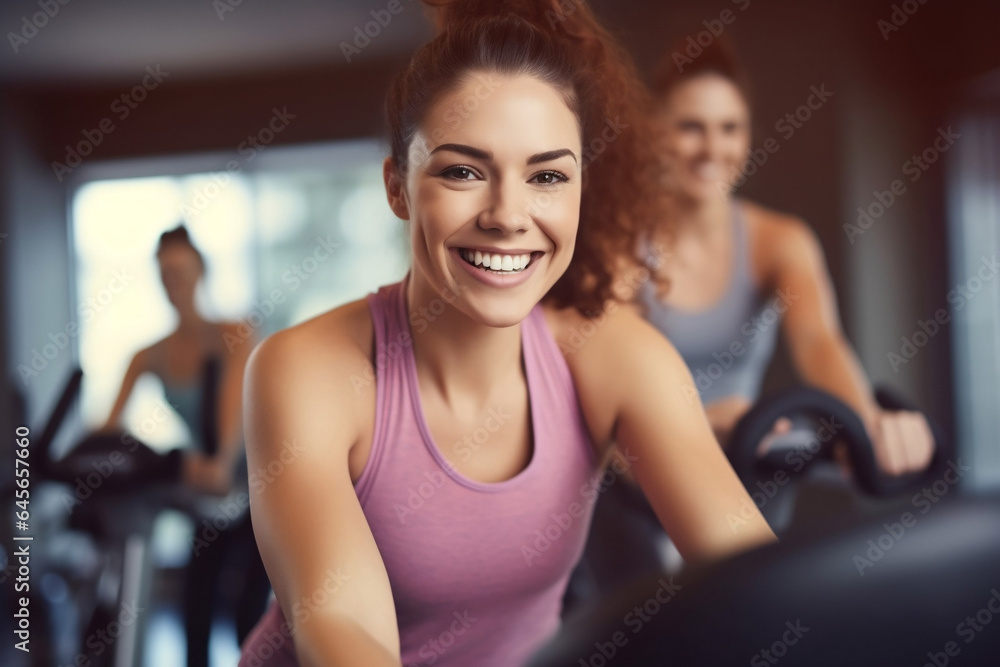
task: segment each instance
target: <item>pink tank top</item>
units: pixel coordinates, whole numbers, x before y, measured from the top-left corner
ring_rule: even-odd
[[[556,632],[560,623],[561,601],[571,570],[581,556],[599,486],[600,473],[568,367],[545,322],[540,305],[533,308],[521,325],[522,352],[530,402],[534,449],[528,466],[512,478],[494,484],[470,480],[450,466],[429,432],[422,413],[405,298],[405,279],[368,296],[374,331],[376,351],[376,424],[369,461],[354,487],[386,567],[394,599],[400,635],[402,664],[474,667],[508,667],[524,664],[536,649]],[[275,602],[244,644],[240,667],[296,665],[290,628]],[[482,426],[460,443],[442,443],[462,457],[489,446],[489,434],[503,427],[504,411],[494,410],[483,417]]]

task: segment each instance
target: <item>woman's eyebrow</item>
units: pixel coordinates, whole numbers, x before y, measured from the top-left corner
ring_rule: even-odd
[[[575,154],[569,149],[564,148],[536,154],[528,158],[527,163],[529,165],[551,161],[567,155],[573,158],[575,162],[578,162]]]
[[[449,151],[462,154],[479,159],[486,160],[493,160],[493,155],[491,152],[463,144],[448,143],[442,144],[430,151],[430,156],[440,151]]]
[[[491,152],[463,144],[447,143],[436,147],[429,153],[432,155],[441,151],[449,151],[484,160],[492,160],[494,156]],[[535,154],[529,157],[526,164],[531,165],[539,163],[551,161],[567,155],[571,157],[578,163],[576,155],[569,149],[564,148]]]

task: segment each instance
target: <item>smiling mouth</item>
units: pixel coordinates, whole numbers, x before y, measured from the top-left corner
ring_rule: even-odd
[[[532,253],[516,254],[491,253],[465,248],[459,248],[458,253],[461,258],[471,265],[481,270],[502,275],[519,273],[527,268],[542,253],[537,251]]]

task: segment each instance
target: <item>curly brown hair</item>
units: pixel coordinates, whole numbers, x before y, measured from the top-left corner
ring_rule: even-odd
[[[400,173],[405,173],[408,146],[425,112],[435,100],[473,74],[494,73],[503,75],[530,74],[559,90],[582,127],[584,177],[579,224],[574,255],[569,267],[543,299],[559,308],[574,307],[586,317],[597,317],[608,301],[617,298],[617,281],[642,275],[646,269],[636,257],[638,242],[654,227],[663,225],[664,202],[658,184],[657,159],[650,126],[650,99],[628,54],[598,21],[584,0],[426,0],[440,33],[417,51],[405,69],[393,81],[386,97],[386,112],[392,159]]]

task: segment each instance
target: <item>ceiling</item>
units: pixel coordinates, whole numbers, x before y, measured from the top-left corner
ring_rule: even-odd
[[[411,51],[430,36],[430,28],[418,0],[398,0],[399,14],[386,12],[390,0],[96,0],[36,0],[3,0],[0,4],[0,29],[6,42],[0,49],[0,81],[10,84],[69,82],[127,81],[142,76],[145,66],[158,65],[176,79],[198,78],[307,65],[348,64],[340,44],[353,42],[357,31],[376,19],[370,13],[376,11],[385,23],[367,26],[374,35],[359,53],[352,54],[352,63]],[[51,18],[43,14],[40,2],[58,9]],[[39,29],[24,25],[34,18]],[[28,38],[12,40],[11,33]]]

